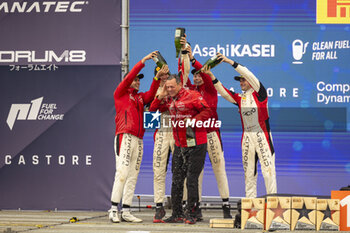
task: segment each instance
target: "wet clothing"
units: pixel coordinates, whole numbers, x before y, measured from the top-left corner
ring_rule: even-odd
[[[172,161],[172,171],[173,173],[171,194],[172,198],[173,216],[180,216],[182,213],[182,203],[184,179],[187,178],[188,197],[188,213],[195,215],[195,210],[199,201],[198,192],[198,178],[203,168],[206,154],[207,133],[205,127],[197,127],[197,123],[191,130],[191,135],[188,134],[188,127],[181,126],[180,121],[184,121],[185,118],[203,122],[209,119],[211,115],[211,110],[203,98],[198,92],[181,88],[177,95],[174,98],[168,97],[161,101],[157,97],[152,103],[150,107],[150,111],[154,111],[158,109],[162,112],[168,110],[176,126],[173,127],[173,133],[175,140],[175,149]],[[195,144],[188,144],[193,142],[194,139]]]
[[[161,128],[157,129],[154,135],[153,165],[154,179],[153,183],[154,191],[154,203],[163,203],[165,195],[165,184],[167,168],[169,160],[170,154],[174,152],[175,141],[173,135],[173,130],[171,126],[167,128],[163,127],[163,119],[166,120],[170,119],[169,111],[164,111],[166,112],[162,112],[161,119]],[[156,97],[161,91],[163,87],[159,87]]]
[[[165,97],[161,102],[158,98],[155,98],[150,107],[150,111],[155,111],[160,108],[161,113],[168,110],[172,118],[172,122],[177,125],[173,129],[173,133],[175,141],[176,146],[181,147],[187,147],[191,146],[187,144],[187,139],[186,130],[186,122],[184,122],[185,118],[189,118],[190,120],[195,122],[199,121],[203,122],[209,119],[212,113],[207,103],[203,98],[198,92],[181,88],[177,95],[173,98],[169,97]],[[207,142],[206,131],[205,127],[197,127],[197,122],[192,130],[194,134],[195,145],[203,144]]]
[[[198,191],[198,179],[201,172],[204,166],[206,151],[207,144],[202,144],[192,147],[181,147],[175,146],[175,150],[172,161],[172,170],[173,174],[171,194],[173,211],[172,215],[181,215],[183,212],[182,203],[184,183],[185,177],[187,180],[186,184],[188,192],[187,211],[189,215],[195,216],[196,210],[199,206],[198,205],[199,198]]]
[[[219,129],[214,127],[207,128],[207,150],[216,179],[218,187],[219,192],[222,199],[229,198],[229,189],[225,165],[224,153],[223,151],[221,138]],[[196,90],[202,95],[204,99],[208,104],[212,111],[212,117],[216,120],[218,120],[217,108],[218,98],[217,91],[213,84],[210,76],[204,73],[199,73],[201,76],[204,83],[202,85],[198,86],[192,84],[188,78],[187,85],[191,90]],[[191,64],[196,70],[200,70],[203,66],[197,61]],[[203,178],[201,174],[199,182],[200,196],[202,193],[202,182]]]
[[[112,203],[120,203],[121,198],[123,205],[127,205],[131,206],[133,197],[142,159],[143,153],[143,140],[131,134],[124,133],[126,134],[118,134],[115,138],[115,147],[116,169],[114,182],[112,192],[111,199]]]
[[[168,162],[169,162],[170,154],[171,152],[173,155],[175,143],[173,136],[173,132],[170,128],[169,130],[157,131],[155,135],[153,158],[154,186],[154,203],[163,203],[165,195],[165,184]]]

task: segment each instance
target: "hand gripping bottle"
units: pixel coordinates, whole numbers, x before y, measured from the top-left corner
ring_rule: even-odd
[[[222,60],[222,58],[218,59],[217,55],[214,56],[209,59],[204,63],[203,67],[207,66],[206,65],[210,67],[210,69],[211,69],[218,65]],[[200,72],[202,70],[198,70],[196,73],[196,74]]]
[[[165,59],[163,57],[159,51],[157,51],[157,56],[152,58],[156,64],[159,68],[162,68],[163,65],[167,65],[167,63]]]
[[[183,37],[185,32],[185,28],[176,28],[175,33],[175,42],[176,54],[176,58],[178,58],[182,46],[180,42],[181,37]]]

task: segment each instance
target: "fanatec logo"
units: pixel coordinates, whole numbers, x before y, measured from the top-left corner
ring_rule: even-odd
[[[4,2],[0,3],[0,13],[48,13],[52,12],[59,13],[67,13],[65,12],[77,13],[82,12],[83,6],[88,4],[88,1],[36,1],[32,2],[26,1],[15,1],[13,2]]]
[[[7,121],[6,121],[11,131],[13,128],[14,124],[16,120],[63,120],[64,114],[53,114],[54,110],[58,109],[57,108],[56,103],[46,103],[42,104],[44,96],[36,99],[32,100],[30,104],[12,104],[8,115]]]

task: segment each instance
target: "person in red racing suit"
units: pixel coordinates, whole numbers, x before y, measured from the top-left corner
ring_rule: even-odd
[[[131,71],[127,74],[115,90],[114,95],[116,114],[115,121],[116,125],[115,144],[116,169],[111,198],[112,206],[109,212],[109,219],[115,223],[120,222],[117,207],[122,198],[123,207],[121,216],[122,220],[129,222],[142,222],[142,220],[134,216],[130,212],[130,207],[132,201],[143,154],[143,136],[145,131],[143,127],[143,117],[144,105],[151,102],[153,100],[160,83],[159,81],[153,80],[150,90],[144,93],[139,93],[140,80],[144,76],[139,73],[144,66],[145,61],[150,59],[154,56],[156,56],[156,52],[152,52],[146,56],[133,67]]]
[[[164,223],[163,218],[166,213],[163,203],[165,195],[165,185],[167,169],[168,164],[170,156],[170,151],[173,155],[174,151],[175,145],[171,124],[169,127],[165,127],[161,124],[160,128],[155,131],[154,138],[153,164],[154,180],[153,184],[154,190],[154,201],[156,205],[155,214],[153,221],[155,223]],[[187,54],[181,54],[178,61],[181,63],[187,63],[188,67],[184,68],[180,73],[181,80],[186,79],[187,81],[190,68]],[[167,68],[167,72],[160,76],[161,81],[156,96],[161,93],[169,75],[169,71]],[[171,119],[168,111],[161,113],[161,122]],[[155,69],[155,76],[161,71],[158,65]],[[180,40],[183,44],[183,49],[186,42],[185,37]]]
[[[210,75],[215,87],[221,95],[223,97],[230,102],[235,104],[238,106],[241,118],[243,131],[241,144],[242,146],[242,159],[245,175],[245,187],[246,197],[257,197],[257,161],[260,161],[262,173],[265,181],[265,185],[267,194],[277,193],[277,187],[275,165],[275,156],[271,132],[270,132],[268,108],[268,98],[266,89],[260,81],[256,78],[254,74],[245,67],[219,53],[218,54],[218,59],[222,58],[224,63],[225,62],[232,65],[241,76],[236,76],[235,80],[239,81],[242,89],[243,93],[239,94],[232,92],[224,87],[215,77],[210,71],[208,67],[204,69],[207,74]]]
[[[184,179],[187,178],[188,200],[187,209],[185,215],[185,222],[192,224],[196,222],[196,210],[198,207],[198,177],[203,168],[205,159],[207,143],[206,129],[203,126],[205,121],[210,121],[211,111],[208,105],[203,98],[198,92],[182,88],[182,83],[180,77],[176,75],[171,75],[168,79],[162,91],[152,103],[150,107],[150,111],[154,111],[158,109],[162,112],[168,110],[172,118],[171,124],[173,124],[173,133],[175,141],[175,148],[172,163],[172,173],[173,171],[171,194],[173,211],[172,216],[165,220],[165,222],[182,222],[184,219],[182,205]]]
[[[207,146],[207,150],[216,179],[218,187],[219,192],[223,202],[223,206],[222,204],[224,218],[232,218],[230,213],[229,196],[229,190],[227,177],[226,173],[225,164],[224,153],[222,147],[222,143],[219,128],[211,127],[207,129],[207,138],[208,142]],[[208,104],[212,111],[212,117],[216,120],[218,120],[217,108],[218,98],[217,91],[215,88],[209,75],[201,72],[197,72],[203,67],[193,56],[190,44],[187,48],[188,55],[194,69],[192,73],[194,77],[194,86],[188,78],[187,85],[189,89],[198,91],[202,95],[204,99]],[[203,171],[199,178],[199,195],[201,196],[203,176]],[[185,196],[184,200],[188,199]]]

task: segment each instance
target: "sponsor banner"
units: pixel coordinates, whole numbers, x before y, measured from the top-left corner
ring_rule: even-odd
[[[81,1],[77,0],[65,1],[18,1],[6,0],[0,2],[0,96],[1,100],[0,127],[0,179],[0,209],[103,209],[109,206],[109,198],[104,198],[110,193],[114,175],[114,161],[113,140],[115,132],[113,94],[114,89],[120,81],[121,31],[121,0]]]
[[[113,145],[115,112],[112,94],[120,78],[120,67],[103,65],[120,65],[120,1],[0,1],[0,84],[1,90],[0,137],[0,209],[89,209],[108,210],[115,169]],[[130,65],[135,64],[151,51],[159,50],[166,59],[172,73],[177,73],[177,62],[174,45],[174,31],[176,27],[184,26],[196,58],[202,64],[218,51],[250,69],[265,86],[269,97],[271,124],[275,151],[278,186],[278,192],[328,195],[332,187],[341,187],[346,182],[350,172],[348,157],[349,128],[348,79],[350,54],[348,50],[348,25],[316,24],[316,0],[305,4],[304,0],[287,1],[281,0],[259,3],[248,1],[235,2],[224,0],[219,3],[210,1],[201,4],[185,1],[146,1],[136,0],[130,2]],[[244,175],[242,165],[241,136],[242,132],[240,116],[236,107],[219,97],[219,119],[222,123],[222,140],[231,196],[244,196]],[[144,154],[135,194],[153,194],[153,132],[146,132],[144,139]],[[229,64],[220,64],[212,70],[216,77],[230,90],[240,92],[239,83],[232,79],[237,73]],[[202,195],[219,196],[216,180],[207,156]],[[141,84],[141,91],[147,90],[152,82],[155,63],[148,61],[142,72],[146,75]],[[265,194],[263,177],[258,178],[258,195]],[[167,173],[166,193],[170,194],[171,172]],[[145,126],[150,126],[156,116],[149,115]],[[243,114],[254,114],[254,109],[249,109]],[[346,117],[348,131],[344,131]],[[326,180],[328,185],[318,185]]]
[[[70,1],[13,1],[7,0],[0,2],[0,65],[10,65],[12,69],[20,69],[25,66],[29,66],[27,70],[36,68],[34,66],[51,65],[119,65],[121,57],[118,52],[121,45],[120,29],[121,15],[121,0],[81,1],[74,0]]]
[[[317,0],[317,12],[316,10],[317,18],[317,24],[349,24],[350,20],[350,1],[348,0]]]
[[[42,104],[43,98],[45,97],[41,97],[34,100],[32,100],[30,104],[12,104],[7,118],[6,122],[10,129],[11,131],[13,128],[14,124],[16,120],[63,120],[64,114],[53,114],[53,112],[57,110],[57,108],[56,103],[46,103]]]
[[[332,105],[333,103],[348,104],[350,103],[350,82],[346,83],[327,83],[323,81],[319,81],[316,85],[318,93],[317,94],[317,101],[318,103],[322,103],[325,105]]]
[[[193,55],[195,56],[197,55],[201,57],[214,56],[217,54],[215,53],[221,53],[226,56],[233,57],[275,57],[275,45],[273,44],[251,44],[253,45],[247,44],[230,44],[222,45],[218,44],[215,46],[209,47],[205,46],[201,47],[197,44],[196,43],[193,49]]]
[[[89,1],[70,1],[72,2],[66,1],[25,1],[21,2],[11,1],[3,1],[0,5],[0,11],[4,14],[15,14],[15,13],[19,14],[42,13],[80,13],[83,11],[84,5],[88,5]]]
[[[350,48],[350,44],[349,40],[343,39],[323,41],[304,41],[300,39],[297,39],[292,42],[292,52],[294,60],[292,63],[295,64],[303,64],[303,57],[307,50],[307,49],[311,51],[311,56],[307,56],[304,60],[309,59],[312,61],[320,61],[337,60],[342,58],[348,54]]]
[[[342,231],[350,231],[350,191],[345,190],[339,191],[332,190],[331,193],[331,198],[334,199],[339,199],[340,203],[340,213],[339,230]]]
[[[38,72],[33,75],[25,71],[17,72],[11,72],[5,67],[0,67],[1,104],[0,123],[0,182],[0,209],[55,209],[106,209],[109,204],[109,198],[105,198],[111,191],[114,175],[114,161],[113,140],[115,135],[113,92],[120,80],[120,66],[65,66],[54,72]]]
[[[167,62],[171,73],[178,73],[178,62],[175,57],[174,34],[176,27],[184,27],[195,58],[202,64],[218,52],[223,53],[229,58],[245,66],[256,76],[266,89],[268,94],[270,122],[275,151],[278,188],[278,193],[296,193],[328,195],[333,186],[344,184],[350,172],[350,164],[348,160],[348,146],[350,122],[349,93],[348,89],[349,79],[349,11],[346,5],[339,5],[347,1],[335,0],[338,9],[346,7],[346,23],[318,23],[320,0],[306,2],[302,0],[288,1],[281,0],[260,2],[223,0],[219,2],[205,1],[201,4],[180,0],[175,2],[153,1],[145,3],[140,0],[130,1],[130,53],[131,64],[135,64],[150,51],[159,50]],[[240,115],[238,108],[219,96],[218,103],[219,120],[223,121],[221,127],[226,169],[230,178],[230,195],[235,196],[239,195],[244,196],[244,177],[242,167],[241,135],[242,131]],[[212,69],[213,74],[228,90],[241,93],[240,84],[232,78],[240,73],[227,63],[221,63]],[[212,187],[217,185],[208,160],[205,168],[208,175],[203,186],[203,195],[219,195]],[[153,179],[152,164],[145,154],[143,164],[150,170],[141,170],[143,180],[148,177],[150,185]],[[151,62],[142,70],[146,77],[153,74],[155,64]],[[261,195],[265,194],[263,178],[259,177],[258,191]],[[144,78],[141,88],[145,92],[153,80]],[[151,137],[145,140],[152,146],[145,145],[145,151],[153,149]],[[341,11],[337,9],[336,20],[342,20]],[[142,193],[147,184],[143,181],[138,193]],[[326,180],[328,185],[319,186]],[[193,84],[193,77],[190,73],[190,79]],[[332,1],[324,0],[327,4]],[[149,128],[150,134],[154,131]]]

